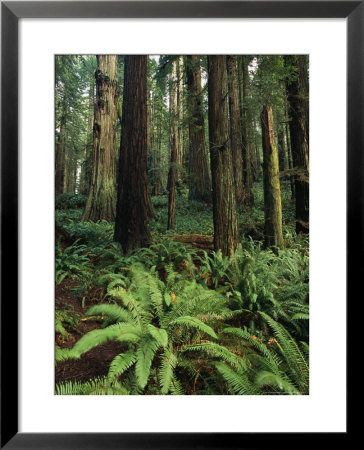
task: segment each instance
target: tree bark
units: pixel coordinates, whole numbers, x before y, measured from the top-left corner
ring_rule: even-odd
[[[309,94],[307,64],[305,55],[297,56],[285,56],[285,62],[287,67],[293,67],[296,73],[293,80],[287,80],[287,91],[288,109],[290,120],[290,133],[292,152],[293,165],[295,170],[299,172],[295,177],[296,218],[296,233],[300,232],[307,233],[309,225],[309,181],[308,183],[309,172]]]
[[[278,132],[278,147],[279,167],[279,171],[282,172],[286,170],[286,150],[284,136],[284,131],[282,127]]]
[[[208,56],[208,71],[209,75],[208,82],[209,126],[210,152],[212,180],[213,206],[214,236],[214,247],[216,251],[221,250],[223,255],[231,257],[236,249],[238,242],[238,227],[237,212],[236,191],[234,181],[234,174],[228,127],[228,112],[227,93],[226,70],[226,60],[224,56],[219,55],[217,56]]]
[[[116,148],[115,144],[118,103],[117,55],[97,55],[98,68],[95,74],[96,90],[95,116],[93,130],[93,166],[90,190],[85,209],[82,218],[83,221],[95,221],[103,219],[110,221],[115,220],[116,198],[115,174],[116,156]]]
[[[243,199],[243,174],[242,167],[243,169],[242,152],[242,138],[240,113],[239,96],[237,76],[236,56],[228,55],[226,57],[229,100],[230,126],[230,141],[233,164],[237,203],[240,204]]]
[[[64,156],[65,150],[65,141],[66,121],[65,116],[63,116],[61,122],[56,151],[55,172],[55,191],[56,195],[61,195],[64,191],[64,174],[65,154]]]
[[[277,148],[275,144],[272,107],[264,105],[261,116],[262,132],[263,154],[264,190],[264,201],[265,223],[264,236],[265,234],[265,244],[267,247],[272,246],[283,248],[282,219],[281,193],[280,188],[278,155]]]
[[[169,99],[170,117],[170,134],[169,138],[170,152],[170,164],[168,176],[168,182],[167,189],[169,194],[168,201],[168,218],[167,229],[175,229],[176,203],[176,191],[177,175],[178,153],[178,118],[177,113],[178,109],[177,96],[177,62],[175,59],[172,63],[172,71],[170,81],[170,95]]]
[[[114,240],[120,243],[125,252],[148,245],[151,239],[149,228],[148,201],[147,158],[147,82],[146,78],[147,56],[131,56],[125,56],[124,75],[124,90],[122,114],[122,123],[118,178],[117,203]]]
[[[92,173],[93,142],[93,131],[95,111],[95,85],[94,78],[90,79],[89,96],[89,104],[88,121],[87,136],[87,140],[85,148],[85,155],[81,170],[80,193],[84,195],[88,195],[90,189]]]
[[[198,56],[191,55],[187,57],[187,65],[186,69],[187,73],[188,99],[189,121],[189,138],[190,142],[189,151],[189,200],[194,200],[207,203],[211,202],[211,184],[208,165],[207,152],[205,141],[205,127],[202,106],[201,69]]]
[[[183,89],[184,83],[183,58],[181,55],[177,60],[177,76],[176,74],[177,82],[177,183],[179,190],[182,186],[184,181],[184,149],[183,128],[184,106]]]
[[[243,140],[243,173],[245,193],[245,203],[250,204],[254,204],[254,198],[252,190],[253,181],[252,166],[252,152],[250,138],[250,117],[248,105],[249,89],[249,73],[248,68],[249,60],[246,56],[242,56],[242,100],[242,118]]]

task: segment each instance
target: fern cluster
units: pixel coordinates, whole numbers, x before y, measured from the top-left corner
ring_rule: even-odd
[[[115,303],[95,305],[87,311],[87,316],[102,316],[104,320],[101,328],[89,332],[80,339],[72,349],[60,349],[55,352],[57,362],[72,358],[77,359],[96,346],[111,340],[120,342],[120,354],[115,357],[110,365],[107,379],[109,383],[118,382],[129,394],[200,394],[204,393],[225,394],[253,394],[266,393],[264,389],[275,381],[274,392],[286,392],[291,385],[297,389],[290,389],[290,393],[304,393],[305,385],[290,381],[289,374],[298,372],[292,361],[296,356],[297,346],[286,330],[265,314],[261,313],[276,334],[275,341],[281,354],[273,347],[255,340],[248,331],[227,326],[227,322],[243,312],[241,310],[233,311],[229,308],[226,297],[201,285],[195,280],[187,280],[169,267],[166,282],[161,282],[155,269],[147,270],[140,264],[133,264],[129,270],[130,279],[125,289],[125,280],[111,280],[107,289],[108,295]],[[281,371],[279,358],[286,358],[287,364]],[[278,378],[286,381],[282,388],[277,388]],[[271,370],[270,379],[262,376]]]

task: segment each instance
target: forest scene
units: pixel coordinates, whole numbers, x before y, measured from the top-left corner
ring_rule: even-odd
[[[309,395],[309,59],[307,55],[56,55],[55,60],[55,395]]]

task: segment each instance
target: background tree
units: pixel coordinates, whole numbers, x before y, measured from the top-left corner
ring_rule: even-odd
[[[167,229],[175,229],[176,205],[176,187],[178,172],[177,168],[178,162],[178,146],[179,142],[178,119],[178,100],[177,77],[177,60],[175,59],[172,63],[172,68],[170,80],[170,93],[169,100],[170,122],[170,135],[169,139],[170,151],[170,164],[168,178],[168,184],[167,189],[169,194],[168,199],[168,220]]]
[[[81,220],[88,221],[95,221],[103,219],[110,221],[115,220],[116,197],[115,175],[116,153],[115,139],[116,137],[116,125],[118,105],[118,98],[117,59],[117,55],[97,55],[97,70],[95,74],[96,94],[95,114],[93,132],[93,167],[90,190],[83,215]]]
[[[230,145],[228,122],[227,84],[226,77],[226,60],[225,56],[208,56],[208,98],[209,130],[212,183],[213,205],[214,237],[214,244],[215,250],[221,250],[223,255],[232,256],[238,244],[238,227],[237,212],[236,191],[234,181],[234,174],[232,157]]]
[[[204,202],[211,202],[211,185],[205,138],[205,128],[203,108],[203,103],[201,83],[201,69],[199,56],[191,55],[186,57],[187,63],[186,71],[187,73],[187,80],[188,94],[187,98],[188,104],[189,138],[189,199]]]
[[[262,133],[263,138],[264,184],[264,207],[265,223],[264,234],[266,246],[273,246],[283,248],[282,219],[281,193],[280,189],[278,153],[275,142],[272,107],[264,105],[261,117]]]
[[[285,56],[285,63],[291,75],[287,77],[287,89],[288,111],[290,119],[290,130],[292,153],[293,165],[297,173],[295,177],[296,219],[296,232],[308,233],[309,209],[309,185],[308,181],[309,165],[309,99],[308,76],[307,58],[304,54],[298,56]]]
[[[226,56],[227,68],[228,91],[229,95],[230,135],[230,141],[232,158],[234,162],[233,164],[234,176],[236,191],[236,198],[238,204],[243,200],[243,171],[242,148],[242,144],[241,121],[240,114],[239,95],[237,75],[237,66],[236,57],[232,55]]]
[[[124,64],[124,89],[122,115],[121,139],[118,176],[117,205],[117,210],[115,224],[114,240],[120,243],[125,252],[147,245],[151,239],[149,228],[149,216],[148,211],[149,205],[147,171],[147,69],[147,56],[126,56]]]

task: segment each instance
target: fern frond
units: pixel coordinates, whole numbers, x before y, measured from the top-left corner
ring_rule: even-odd
[[[261,393],[254,385],[255,384],[251,383],[246,375],[241,373],[237,373],[225,364],[220,362],[216,362],[215,366],[218,371],[224,379],[227,384],[230,393],[238,395],[257,395]]]
[[[285,378],[283,378],[278,375],[271,372],[265,371],[260,371],[257,375],[255,379],[255,383],[260,387],[269,386],[277,388],[280,391],[288,394],[295,395],[299,395],[300,393],[295,386],[291,383]]]
[[[164,348],[167,347],[168,341],[168,336],[167,331],[163,329],[157,328],[151,324],[148,324],[147,328],[148,332],[155,340],[159,345],[159,346]]]
[[[216,339],[218,338],[218,337],[213,329],[209,326],[204,323],[200,320],[195,317],[189,316],[183,316],[173,320],[170,324],[170,326],[177,324],[186,326],[187,327],[191,328],[195,328],[203,332]]]
[[[139,387],[142,389],[144,389],[147,383],[149,377],[151,365],[155,354],[158,349],[160,345],[150,334],[143,336],[139,343],[136,353],[137,359],[135,370],[136,375]]]
[[[96,378],[84,383],[78,382],[67,382],[56,385],[55,391],[55,395],[127,395],[130,393],[120,383],[116,382],[111,382],[105,378]]]
[[[220,359],[229,363],[234,367],[243,367],[244,363],[243,359],[236,355],[225,347],[216,343],[212,342],[202,342],[204,343],[197,344],[183,345],[179,350],[180,354],[189,351],[197,352],[201,352],[211,357]]]
[[[111,363],[110,366],[108,374],[108,378],[111,379],[117,378],[119,376],[132,366],[136,361],[136,356],[134,352],[132,351],[128,351],[130,352],[123,353],[116,356]]]
[[[107,320],[109,324],[119,322],[133,322],[132,316],[131,316],[130,312],[123,308],[117,305],[113,304],[100,304],[92,306],[86,313],[86,316],[91,316],[96,315],[107,316],[109,320]]]
[[[282,325],[275,321],[269,316],[263,312],[260,312],[272,329],[279,343],[282,350],[282,353],[291,371],[295,381],[299,387],[301,391],[306,392],[308,391],[309,368],[308,363],[295,340],[294,340],[290,334]]]
[[[161,389],[161,394],[168,394],[171,385],[173,381],[174,371],[177,364],[177,357],[170,351],[167,349],[161,357],[162,361],[159,373],[159,381]]]

